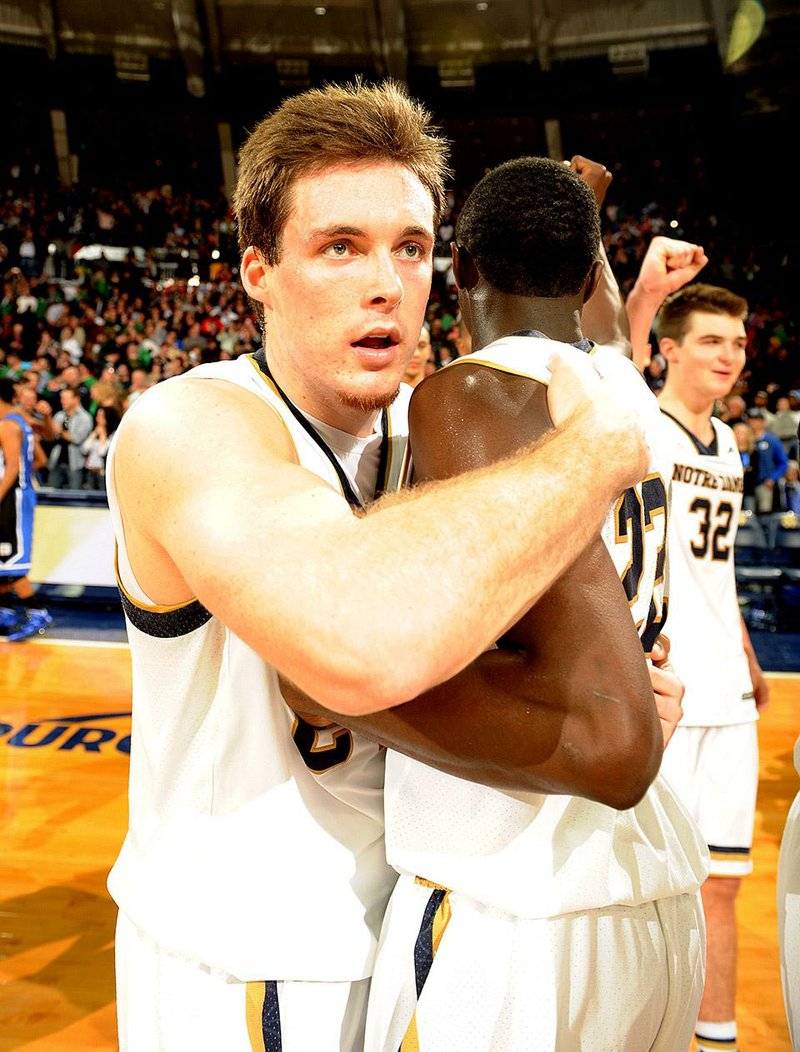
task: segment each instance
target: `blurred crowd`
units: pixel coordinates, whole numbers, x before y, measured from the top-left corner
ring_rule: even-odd
[[[18,401],[44,447],[48,459],[39,481],[55,488],[104,489],[105,458],[109,440],[124,413],[149,386],[203,363],[257,350],[262,341],[257,321],[238,280],[235,228],[225,197],[179,192],[168,186],[138,190],[59,189],[12,171],[0,187],[0,373],[17,381]],[[700,279],[727,286],[749,302],[747,365],[731,398],[718,411],[735,426],[747,471],[748,505],[760,513],[800,509],[797,476],[797,430],[800,419],[800,365],[796,325],[784,306],[788,261],[737,243],[736,232],[705,209],[694,216],[686,203],[667,212],[654,201],[634,206],[613,200],[613,189],[604,207],[604,237],[607,254],[624,293],[631,288],[648,245],[655,235],[680,237],[704,245],[710,260]],[[421,347],[407,379],[414,380],[470,350],[468,334],[461,325],[449,257],[462,194],[453,193],[439,229],[434,256],[434,278]],[[645,377],[655,391],[663,382],[665,362],[654,352]]]

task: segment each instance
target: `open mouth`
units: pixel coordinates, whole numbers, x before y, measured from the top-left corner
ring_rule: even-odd
[[[367,336],[353,343],[353,346],[371,350],[385,350],[395,346],[399,341],[395,338],[387,334],[388,335],[379,335]]]

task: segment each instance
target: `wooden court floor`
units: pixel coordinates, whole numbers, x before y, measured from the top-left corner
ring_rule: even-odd
[[[121,843],[126,825],[127,736],[130,730],[128,653],[123,645],[100,646],[41,642],[0,645],[0,843],[0,1052],[83,1052],[116,1049],[113,969],[114,907],[105,890],[105,877]],[[743,1052],[791,1052],[781,997],[776,931],[775,878],[779,844],[786,815],[799,785],[792,764],[792,747],[800,729],[800,676],[771,676],[772,704],[760,723],[761,775],[754,849],[755,874],[745,880],[740,905],[740,965],[738,985],[740,1040]]]

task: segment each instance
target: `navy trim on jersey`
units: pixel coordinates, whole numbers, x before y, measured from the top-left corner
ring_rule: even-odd
[[[346,499],[352,508],[363,509],[364,504],[356,493],[350,481],[336,456],[303,413],[294,405],[275,380],[267,363],[263,348],[253,354],[253,359],[261,371],[269,380],[294,417],[324,453],[334,468]],[[374,499],[380,497],[385,491],[388,460],[389,438],[388,413],[384,407],[381,418],[382,433],[377,482]]]
[[[162,611],[144,609],[133,602],[120,590],[121,603],[126,616],[134,627],[148,636],[159,638],[176,638],[190,633],[201,627],[211,619],[212,615],[197,599],[174,610]]]
[[[718,441],[718,437],[715,430],[712,443],[707,446],[700,441],[682,422],[662,407],[661,412],[670,419],[683,430],[693,443],[697,451],[700,455],[711,456],[719,456]]]
[[[709,852],[721,854],[731,854],[747,856],[751,853],[751,848],[747,847],[734,847],[728,846],[724,847],[708,844]]]
[[[546,334],[538,330],[532,329],[525,329],[521,330],[517,330],[509,335],[514,336],[533,337],[545,339],[551,339]],[[587,338],[583,337],[581,339],[572,343],[572,346],[587,353],[591,352],[594,347],[593,342]]]
[[[438,889],[433,890],[426,906],[414,950],[414,959],[416,990],[419,998],[433,963],[434,956],[433,937],[433,928],[436,914],[447,892],[443,889]]]

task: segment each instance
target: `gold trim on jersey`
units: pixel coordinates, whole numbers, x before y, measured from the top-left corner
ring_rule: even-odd
[[[449,891],[450,889],[420,876],[415,876],[414,881],[415,884],[429,888],[433,890]]]
[[[115,546],[114,569],[118,587],[127,600],[135,607],[144,611],[153,613],[166,614],[185,608],[198,601],[196,597],[174,604],[145,604],[135,598],[127,589],[122,581],[119,570],[119,548],[118,543],[115,539]]]
[[[532,380],[548,387],[550,382],[549,378],[545,379],[540,375],[535,375],[531,372],[523,371],[485,359],[481,359],[470,355],[462,358],[458,358],[447,364],[446,368],[450,368],[459,364],[477,364],[501,372]]]
[[[431,946],[433,958],[438,951],[444,932],[451,918],[450,891],[438,885],[419,877],[415,877],[415,883],[437,890],[441,890],[445,892],[444,896],[436,911],[431,932]],[[415,1010],[400,1045],[399,1052],[422,1052],[419,1037]]]
[[[392,404],[386,408],[386,435],[382,436],[387,446],[386,461],[382,478],[377,479],[377,487],[382,489],[382,493],[394,492],[399,488],[404,479],[406,468],[406,457],[409,444],[406,439],[404,453],[400,465],[398,477],[396,484],[391,486],[393,460],[396,458],[393,448],[392,413]]]
[[[713,1050],[726,1050],[729,1052],[737,1047],[737,1039],[725,1040],[719,1040],[703,1037],[701,1040],[703,1048]]]

